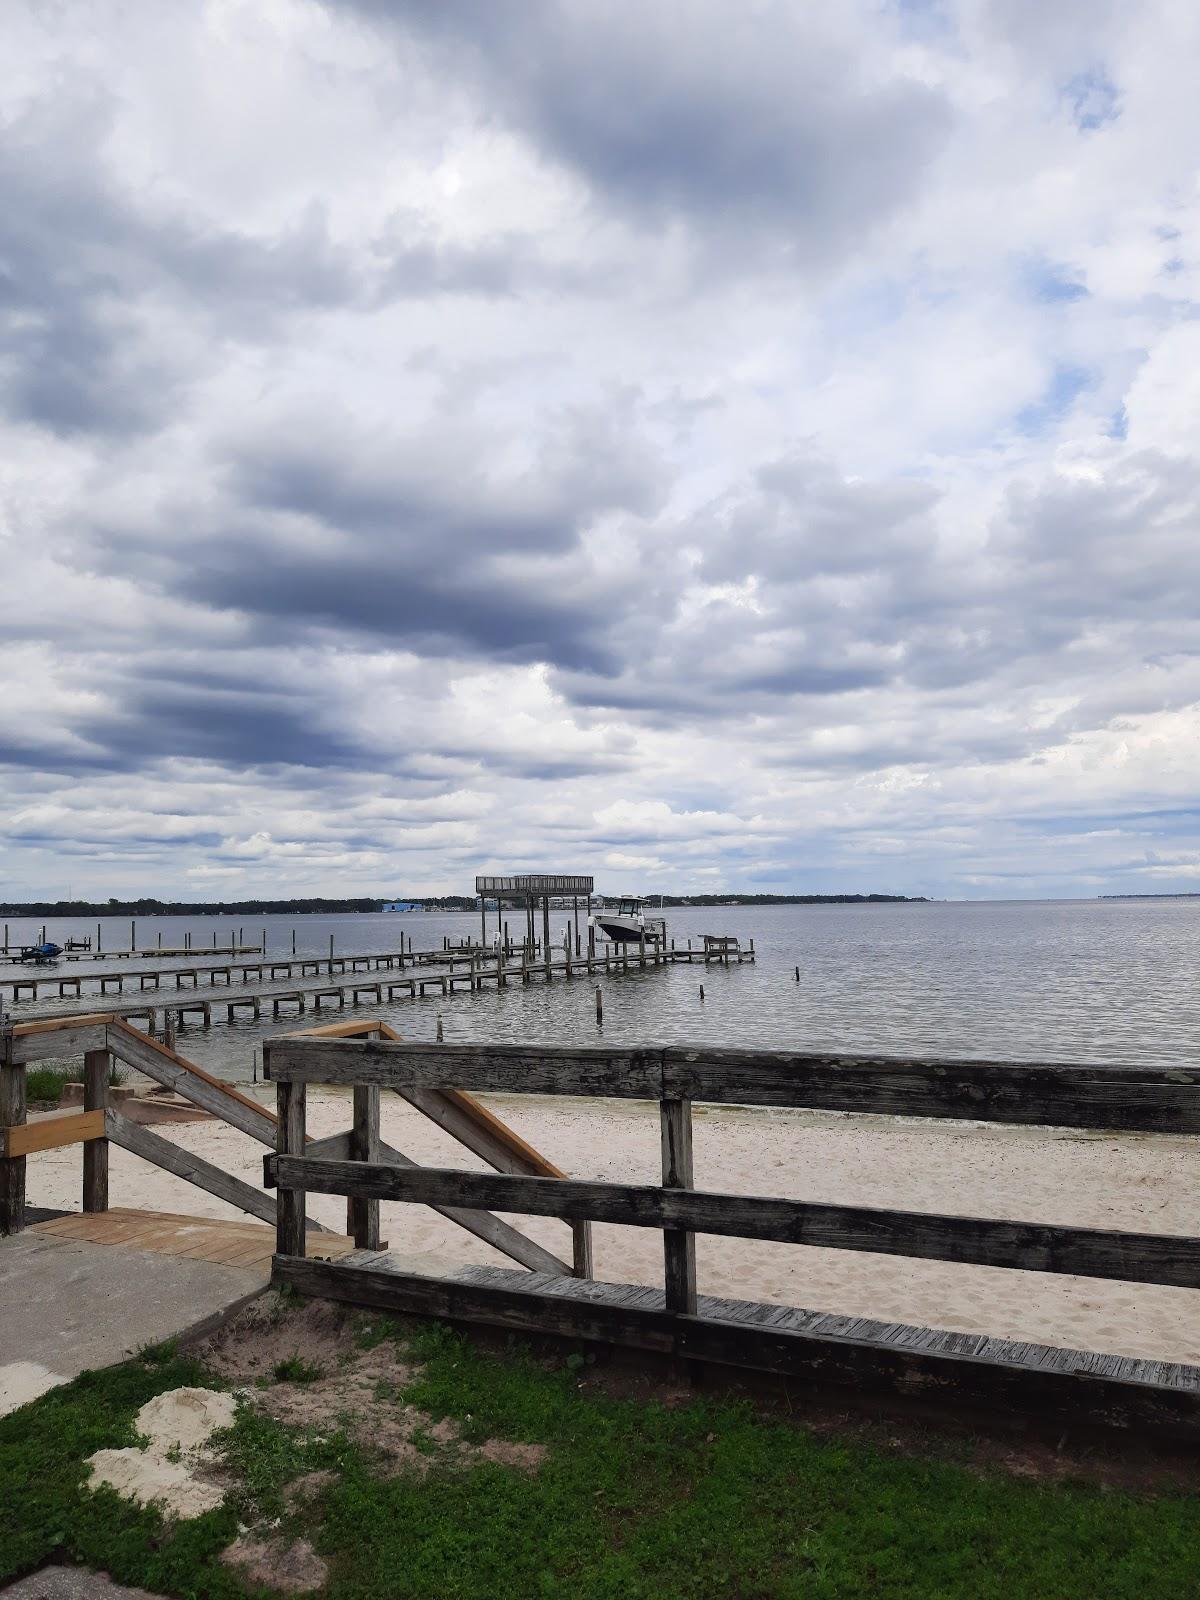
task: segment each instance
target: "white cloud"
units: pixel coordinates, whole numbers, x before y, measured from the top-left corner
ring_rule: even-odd
[[[709,0],[616,13],[533,0],[523,27],[496,28],[492,7],[209,0],[180,18],[148,3],[49,8],[12,6],[0,107],[0,273],[0,869],[10,894],[173,892],[228,878],[247,893],[461,891],[481,867],[560,866],[678,888],[897,889],[940,894],[1074,892],[1195,880],[1200,719],[1199,132],[1193,70],[1200,20],[1190,5],[1009,5],[953,0],[938,8],[760,6],[738,20]]]

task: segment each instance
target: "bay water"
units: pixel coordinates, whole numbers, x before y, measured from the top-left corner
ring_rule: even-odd
[[[1182,899],[665,908],[669,936],[681,945],[708,932],[755,940],[754,965],[682,965],[604,976],[467,991],[284,1019],[189,1028],[178,1037],[182,1053],[237,1082],[257,1074],[261,1038],[354,1015],[382,1017],[409,1038],[433,1038],[440,1015],[446,1040],[539,1043],[700,1043],[752,1048],[1195,1066],[1200,1056],[1200,899]],[[194,956],[58,964],[59,974],[200,964],[213,944],[266,939],[268,956],[304,955],[346,955],[398,951],[402,932],[420,950],[479,936],[479,913],[435,913],[137,918],[138,948],[181,947],[190,934]],[[103,1002],[87,995],[79,1002],[47,997],[12,1008],[16,1021],[65,1010],[102,1010]],[[130,918],[100,919],[104,951],[129,950]],[[45,922],[50,940],[97,935],[95,918]],[[43,922],[9,918],[10,942],[37,940]],[[266,991],[313,986],[298,976],[263,985]],[[551,913],[552,937],[559,941],[571,913]],[[594,987],[603,988],[604,1025],[596,1022]],[[519,938],[524,914],[507,913],[511,935]],[[156,997],[166,1001],[175,991],[169,980]],[[224,989],[200,990],[219,1001]]]

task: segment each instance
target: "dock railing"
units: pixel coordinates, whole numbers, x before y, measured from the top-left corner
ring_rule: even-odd
[[[1200,1423],[1200,1369],[880,1323],[883,1333],[844,1332],[857,1318],[824,1318],[842,1331],[821,1332],[821,1314],[708,1299],[697,1292],[694,1238],[699,1233],[1009,1269],[1192,1288],[1200,1288],[1200,1238],[704,1191],[694,1187],[691,1110],[694,1102],[1174,1135],[1200,1135],[1200,1070],[756,1052],[706,1048],[541,1048],[292,1038],[264,1043],[264,1069],[278,1087],[278,1150],[265,1164],[279,1191],[275,1277],[307,1291],[375,1305],[632,1345],[775,1371],[823,1370],[834,1375],[898,1367],[926,1382],[959,1383],[968,1367],[999,1393],[1019,1375],[1055,1390],[1038,1403],[1062,1404],[1055,1382],[1073,1384],[1070,1412],[1101,1410],[1104,1421],[1134,1416]],[[308,1083],[354,1085],[358,1153],[368,1149],[373,1109],[382,1088],[416,1096],[453,1087],[482,1092],[658,1101],[663,1179],[655,1186],[422,1167],[401,1170],[359,1153],[338,1160],[304,1147],[305,1096]],[[494,1282],[410,1275],[381,1258],[324,1263],[305,1262],[303,1211],[306,1193],[346,1194],[376,1214],[381,1201],[455,1206],[656,1229],[663,1235],[663,1292],[609,1284],[570,1285],[493,1272]]]

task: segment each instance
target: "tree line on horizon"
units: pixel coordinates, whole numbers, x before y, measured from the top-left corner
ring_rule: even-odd
[[[106,901],[70,900],[1,903],[0,915],[14,917],[66,918],[87,916],[234,915],[247,916],[287,914],[378,913],[388,901],[381,897],[260,899],[214,902],[165,901],[156,898],[120,899],[113,897]],[[889,894],[731,894],[662,895],[663,907],[707,907],[733,905],[900,903],[924,902],[926,897]],[[478,907],[478,896],[401,896],[429,911],[472,911]],[[647,897],[658,902],[658,895]]]

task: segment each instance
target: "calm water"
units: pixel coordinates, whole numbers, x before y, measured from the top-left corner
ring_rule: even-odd
[[[680,944],[707,931],[755,938],[757,965],[670,968],[604,978],[604,1031],[596,1027],[593,989],[585,979],[513,987],[363,1008],[356,1014],[382,1016],[410,1038],[433,1038],[440,1012],[447,1040],[644,1043],[701,1041],[753,1047],[1194,1065],[1200,1048],[1200,900],[975,903],[666,910],[669,934]],[[204,945],[227,944],[240,928],[252,943],[265,927],[269,954],[301,953],[327,955],[331,934],[338,954],[397,949],[401,928],[422,949],[478,933],[478,913],[220,919],[138,918],[138,947],[182,945],[187,931],[202,960]],[[243,1022],[180,1034],[183,1053],[236,1079],[252,1076],[258,1039],[306,1025],[290,1019],[279,1024]],[[104,949],[129,948],[129,918],[103,921]],[[94,921],[47,923],[51,939],[96,932]],[[17,1019],[76,1006],[56,999],[17,1008]],[[11,940],[34,940],[42,924],[9,919]],[[558,938],[569,914],[555,912],[551,927]],[[100,971],[109,963],[88,963],[58,970]],[[308,1026],[340,1016],[331,1011],[307,1017]],[[514,911],[508,919],[516,937],[522,917]],[[296,978],[266,986],[280,990],[298,985]]]

